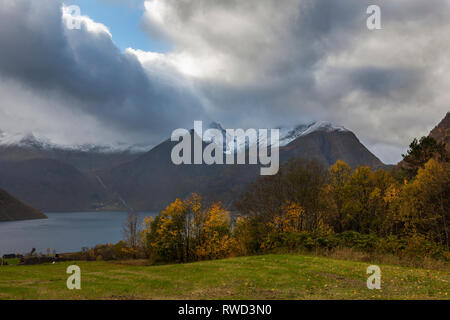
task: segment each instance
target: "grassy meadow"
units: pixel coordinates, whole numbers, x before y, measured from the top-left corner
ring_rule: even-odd
[[[12,265],[0,267],[0,299],[450,299],[450,269],[432,270],[392,265],[379,265],[382,272],[382,290],[369,290],[366,286],[368,263],[297,254],[273,254],[260,256],[244,257],[184,264],[149,266],[145,260],[134,261],[94,262],[81,261],[29,266]],[[76,263],[81,269],[81,290],[68,290],[66,286],[66,267]]]

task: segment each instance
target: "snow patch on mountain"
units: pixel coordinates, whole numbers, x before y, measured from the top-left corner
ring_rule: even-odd
[[[89,144],[75,145],[66,145],[56,144],[48,139],[42,137],[38,137],[32,133],[13,133],[0,130],[0,146],[31,148],[49,150],[80,151],[78,152],[112,153],[121,152],[140,153],[149,151],[153,146],[147,145],[132,145],[121,143],[102,145]],[[349,130],[341,126],[336,126],[329,122],[322,121],[305,124],[301,124],[294,127],[290,127],[282,126],[278,127],[280,135],[279,146],[282,147],[287,145],[298,138],[318,131],[333,132],[333,131],[344,132]],[[238,141],[237,137],[231,137],[223,127],[217,122],[212,122],[207,129],[216,129],[222,132],[224,141],[224,152],[227,154],[236,153],[248,149],[250,144],[247,138],[245,141]],[[266,141],[270,138],[270,129],[268,129],[268,136],[260,140],[259,134],[257,134],[257,141],[252,143],[256,143],[263,147],[270,147],[270,142]],[[210,137],[204,133],[203,140],[207,143],[215,142],[214,137]]]
[[[151,149],[151,146],[137,145],[130,145],[121,143],[106,145],[85,144],[79,145],[64,145],[53,143],[48,139],[41,137],[37,137],[32,133],[28,133],[24,134],[7,132],[0,130],[0,146],[7,147],[17,147],[33,149],[48,150],[74,151],[100,153],[112,153],[123,152],[138,153],[145,152]]]
[[[325,121],[319,121],[317,122],[313,122],[309,124],[305,125],[299,125],[293,128],[280,127],[280,146],[285,146],[291,142],[302,136],[305,136],[314,132],[322,131],[323,132],[345,132],[350,131],[342,126],[336,126],[329,122]]]
[[[301,136],[305,136],[314,132],[322,131],[323,132],[347,132],[349,130],[342,126],[334,126],[331,122],[323,121],[319,121],[315,122],[312,122],[308,124],[301,124],[294,127],[279,126],[275,129],[279,129],[279,146],[282,147],[287,145]],[[218,122],[212,122],[208,128],[211,129],[216,129],[222,132],[224,139],[224,153],[235,153],[249,148],[250,144],[248,140],[244,141],[237,141],[236,137],[232,138]],[[259,135],[258,135],[256,143],[259,143],[262,147],[266,147],[271,144],[266,139],[270,139],[270,135],[261,141]],[[206,134],[202,139],[209,144],[214,139]]]
[[[16,146],[25,147],[46,148],[50,148],[53,144],[47,139],[41,138],[37,138],[31,133],[24,134],[16,133],[8,133],[0,130],[0,145],[5,146]]]

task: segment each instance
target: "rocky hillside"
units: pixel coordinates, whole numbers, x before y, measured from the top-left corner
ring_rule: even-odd
[[[343,160],[348,163],[351,167],[364,166],[369,166],[375,169],[385,167],[385,165],[361,143],[354,133],[350,131],[342,131],[332,130],[328,131],[322,130],[317,130],[306,135],[302,135],[287,145],[280,149],[280,156],[283,161],[292,158],[317,159],[326,166],[330,166],[338,160]]]
[[[442,121],[430,132],[430,136],[434,138],[436,141],[440,142],[444,142],[446,145],[447,149],[450,149],[450,112],[448,112]]]
[[[0,221],[28,220],[29,219],[44,219],[48,217],[41,212],[27,205],[15,198],[4,190],[0,189]]]

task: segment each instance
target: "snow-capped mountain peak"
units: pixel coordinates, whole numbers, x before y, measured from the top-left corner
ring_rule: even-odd
[[[136,145],[130,145],[121,143],[104,145],[89,144],[73,145],[57,144],[46,138],[39,137],[32,133],[13,133],[0,130],[0,146],[9,147],[19,147],[29,149],[51,150],[74,151],[86,152],[103,153],[125,152],[136,153],[145,152],[151,149],[150,146]]]
[[[329,132],[343,132],[348,131],[345,127],[333,125],[331,122],[323,121],[319,121],[315,122],[312,122],[308,124],[302,124],[292,127],[281,126],[277,128],[280,134],[279,145],[281,147],[285,146],[298,138],[318,131]],[[207,129],[215,129],[219,130],[223,133],[224,145],[224,152],[227,153],[237,152],[248,148],[250,144],[248,140],[244,141],[237,141],[237,137],[230,137],[222,126],[217,122],[212,122]],[[268,140],[260,141],[258,135],[256,143],[258,143],[264,147],[268,145]],[[203,140],[209,144],[214,138],[204,134]]]
[[[152,147],[141,145],[130,145],[121,143],[101,145],[90,144],[74,145],[67,145],[57,144],[45,138],[36,135],[32,133],[13,133],[0,130],[0,146],[16,146],[26,148],[45,149],[50,150],[54,149],[61,150],[102,153],[125,152],[137,153],[149,151]],[[336,131],[340,132],[349,131],[341,126],[336,126],[329,122],[323,121],[319,121],[306,124],[302,124],[292,127],[282,126],[278,127],[280,135],[279,146],[283,147],[300,137],[319,131],[331,132]],[[238,141],[237,136],[231,137],[219,122],[212,122],[207,129],[216,129],[223,133],[224,153],[235,153],[248,148],[252,144],[257,143],[264,148],[271,143],[266,140],[271,138],[267,137],[262,141],[257,133],[257,140],[251,142],[246,139],[243,141]],[[206,143],[214,142],[214,138],[204,134],[203,139]]]
[[[7,146],[33,147],[43,148],[48,147],[51,145],[50,141],[46,139],[38,138],[32,133],[21,134],[19,133],[8,133],[0,130],[0,145]]]
[[[307,124],[303,124],[293,127],[279,127],[280,133],[280,146],[284,146],[288,144],[298,138],[318,131],[329,132],[344,132],[349,131],[345,127],[341,126],[334,126],[331,122],[323,121],[314,122]]]

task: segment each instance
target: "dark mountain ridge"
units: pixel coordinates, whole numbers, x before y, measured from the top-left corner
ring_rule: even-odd
[[[17,199],[4,190],[0,189],[0,222],[5,221],[25,220],[32,219],[44,219],[48,217],[38,210],[31,207]]]
[[[21,140],[17,143],[4,144],[0,144],[0,161],[20,161],[36,159],[48,159],[61,161],[71,165],[81,171],[86,173],[93,172],[100,170],[106,170],[121,164],[135,159],[144,153],[143,151],[135,151],[127,149],[123,150],[112,150],[105,147],[87,146],[81,146],[77,148],[66,148],[42,142],[33,137],[28,137]]]
[[[34,207],[40,210],[48,212],[80,211],[91,210],[102,201],[105,195],[99,184],[92,178],[84,174],[71,165],[61,161],[49,159],[33,159],[21,161],[0,161],[0,187],[6,189],[10,193]]]
[[[97,172],[110,169],[121,164],[138,158],[144,152],[135,152],[131,150],[111,150],[104,147],[88,146],[82,146],[78,148],[65,148],[37,139],[31,134],[13,143],[0,144],[0,186],[37,209],[48,212],[88,211],[95,210],[125,210],[123,203],[116,195],[104,186]]]
[[[446,144],[446,148],[450,150],[450,112],[447,112],[447,113],[443,120],[434,128],[432,130],[429,135],[430,136],[434,138],[437,142],[443,142]]]

